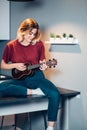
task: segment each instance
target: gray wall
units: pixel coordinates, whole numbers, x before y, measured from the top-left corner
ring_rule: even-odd
[[[72,33],[77,37],[79,41],[79,45],[55,45],[53,46],[45,45],[47,58],[52,57],[56,58],[58,60],[58,64],[55,69],[48,69],[45,73],[46,76],[53,82],[57,85],[63,88],[66,88],[80,91],[81,93],[81,100],[83,112],[82,110],[83,115],[84,113],[85,124],[87,121],[87,100],[86,102],[87,94],[87,45],[87,14],[86,16],[87,8],[87,0],[36,0],[32,2],[11,2],[11,39],[14,39],[16,36],[16,32],[19,25],[25,18],[29,18],[30,17],[35,19],[39,22],[42,32],[42,41],[49,40],[49,33],[52,32],[56,33],[61,34],[64,32],[68,34]],[[72,114],[77,114],[77,110],[76,112]],[[86,124],[86,128],[87,130],[87,126]]]

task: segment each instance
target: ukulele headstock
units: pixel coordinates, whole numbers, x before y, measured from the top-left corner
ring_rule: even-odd
[[[48,63],[46,64],[50,67],[48,68],[55,67],[57,64],[57,60],[53,58],[54,59],[49,59]]]

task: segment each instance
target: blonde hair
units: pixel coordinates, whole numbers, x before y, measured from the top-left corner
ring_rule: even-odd
[[[25,19],[20,25],[17,32],[17,38],[19,42],[23,42],[24,38],[24,36],[26,33],[26,31],[30,31],[31,33],[32,29],[36,28],[37,30],[37,32],[34,39],[35,43],[37,41],[39,41],[41,34],[40,32],[38,23],[33,19],[29,18],[31,19]]]

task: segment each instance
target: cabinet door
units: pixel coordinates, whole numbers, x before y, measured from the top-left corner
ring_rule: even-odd
[[[9,33],[10,29],[10,25],[9,27],[10,23],[10,2],[6,0],[0,0],[0,40],[9,40],[10,38],[10,31]]]

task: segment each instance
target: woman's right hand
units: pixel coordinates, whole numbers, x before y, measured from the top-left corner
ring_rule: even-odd
[[[15,68],[18,70],[22,71],[26,70],[26,65],[23,63],[15,63]]]

